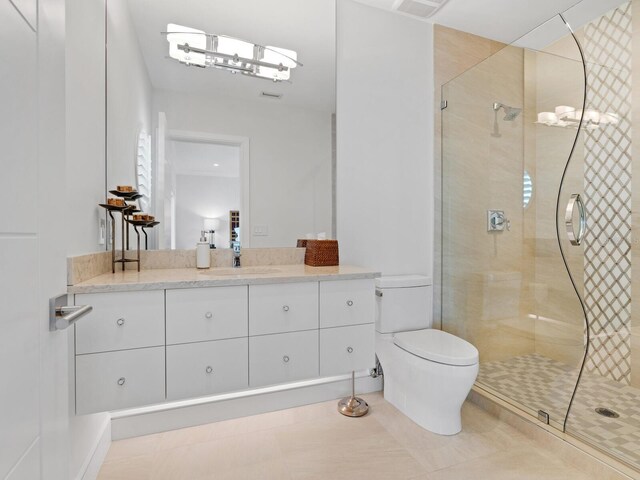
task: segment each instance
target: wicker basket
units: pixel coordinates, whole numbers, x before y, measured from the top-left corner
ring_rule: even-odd
[[[305,265],[312,266],[335,266],[339,265],[339,249],[337,240],[314,240],[298,239],[297,246],[306,248],[305,257]]]

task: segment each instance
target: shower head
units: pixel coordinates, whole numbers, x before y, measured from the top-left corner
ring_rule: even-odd
[[[503,120],[508,121],[512,121],[516,119],[523,109],[519,108],[513,107],[497,102],[494,102],[493,106],[493,110],[496,112],[503,109],[505,113]]]

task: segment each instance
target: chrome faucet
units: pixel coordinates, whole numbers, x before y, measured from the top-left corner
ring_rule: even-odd
[[[233,253],[232,267],[236,268],[240,268],[241,266],[241,259],[240,261],[241,253],[241,245],[239,240],[235,240],[235,241],[230,242]]]

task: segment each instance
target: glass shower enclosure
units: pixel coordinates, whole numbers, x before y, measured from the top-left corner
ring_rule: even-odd
[[[632,315],[633,205],[639,192],[632,189],[633,14],[633,2],[593,7],[594,2],[582,2],[442,86],[441,243],[441,328],[474,343],[480,352],[480,372],[475,385],[557,429],[574,436],[640,470],[640,378],[633,355]]]

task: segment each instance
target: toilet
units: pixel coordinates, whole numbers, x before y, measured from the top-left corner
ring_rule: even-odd
[[[417,275],[402,275],[376,278],[376,353],[384,375],[384,398],[420,426],[437,434],[452,435],[461,431],[461,408],[478,374],[479,364],[478,350],[469,342],[443,331],[432,328],[432,283],[429,277]]]

